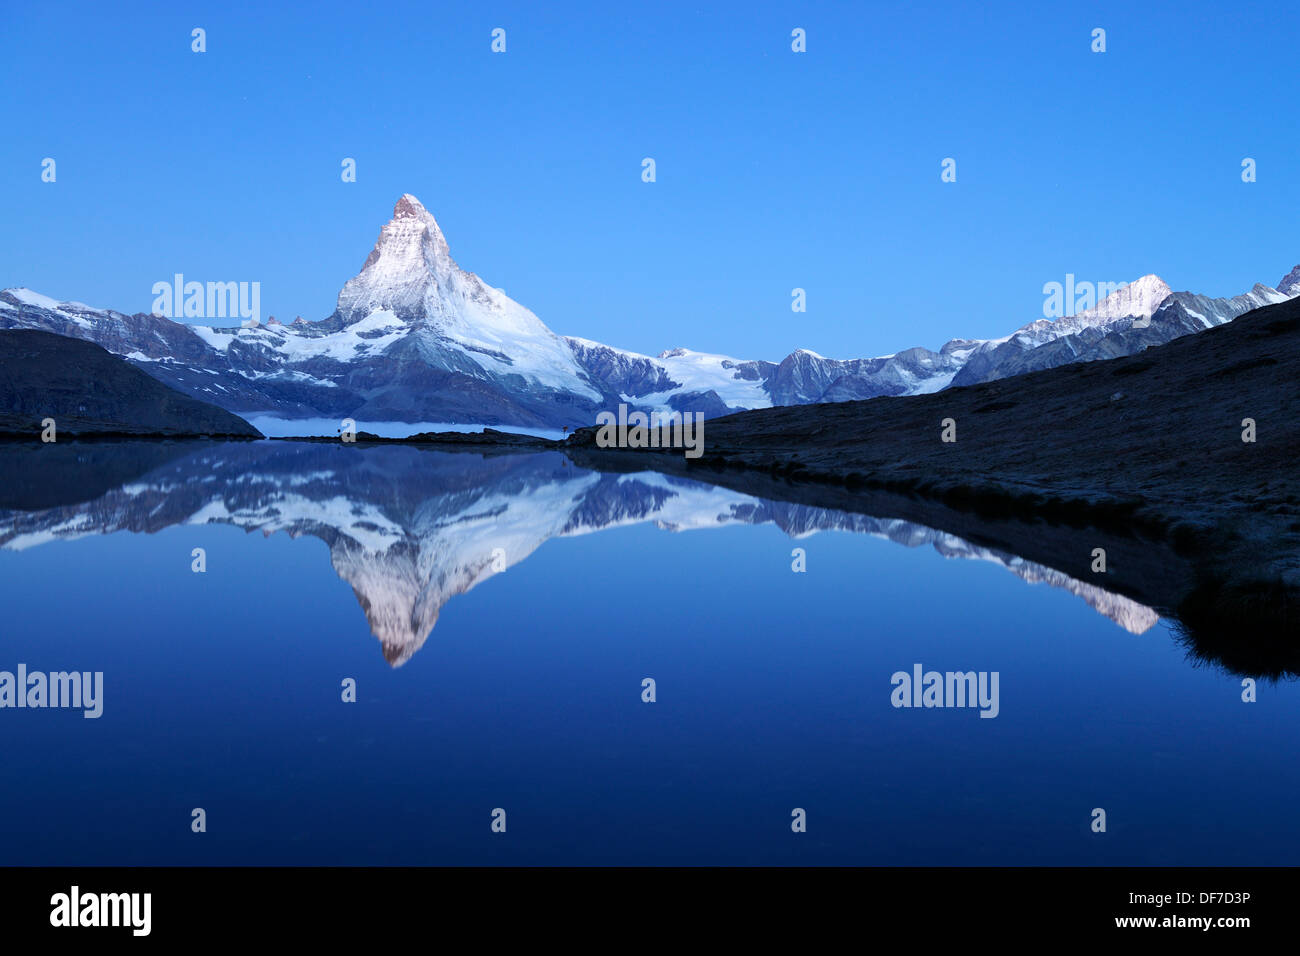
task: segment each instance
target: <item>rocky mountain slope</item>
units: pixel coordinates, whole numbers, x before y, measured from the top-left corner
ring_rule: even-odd
[[[41,436],[45,419],[55,420],[55,438],[111,434],[124,435],[261,437],[260,433],[245,421],[220,408],[173,390],[95,344],[46,332],[29,330],[0,330],[0,434],[35,439]]]

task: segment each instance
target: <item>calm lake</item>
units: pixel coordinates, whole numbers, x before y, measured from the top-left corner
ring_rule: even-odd
[[[766,500],[652,472],[610,475],[578,468],[557,452],[486,456],[419,449],[262,441],[249,443],[62,443],[38,470],[33,446],[0,446],[0,472],[9,476],[0,517],[0,570],[6,614],[0,637],[0,672],[103,672],[100,717],[49,707],[0,708],[0,864],[1300,864],[1300,762],[1294,758],[1300,699],[1296,683],[1259,681],[1256,702],[1243,702],[1242,676],[1192,662],[1172,625],[1147,608],[1052,570],[917,524]],[[894,674],[920,670],[997,675],[996,706],[897,707]],[[1096,808],[1105,810],[1105,833],[1092,830]],[[204,810],[205,833],[192,830],[195,808]]]

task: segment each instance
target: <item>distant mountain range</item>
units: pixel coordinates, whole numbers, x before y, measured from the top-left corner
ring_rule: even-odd
[[[334,313],[326,319],[222,328],[184,324],[158,315],[128,314],[55,300],[21,287],[0,291],[0,327],[37,329],[95,342],[179,391],[241,415],[263,413],[287,418],[348,417],[363,421],[442,422],[552,428],[593,424],[596,413],[624,403],[645,410],[699,411],[710,417],[744,409],[928,393],[1067,364],[1122,356],[1230,321],[1246,312],[1300,295],[1300,265],[1274,288],[1260,284],[1230,299],[1173,291],[1153,274],[1112,292],[1093,308],[1066,318],[1032,322],[997,340],[956,339],[933,351],[920,347],[877,358],[837,360],[800,348],[777,363],[674,349],[652,357],[578,338],[557,336],[532,312],[457,265],[433,216],[410,194],[401,196],[359,274],[344,284]]]

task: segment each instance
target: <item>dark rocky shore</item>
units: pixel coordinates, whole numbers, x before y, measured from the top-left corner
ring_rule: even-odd
[[[526,434],[504,432],[485,427],[479,432],[424,432],[398,438],[381,436],[365,431],[356,432],[352,439],[354,443],[366,445],[379,444],[453,446],[488,450],[501,448],[512,449],[544,449],[551,450],[564,448],[563,442]],[[341,441],[341,435],[331,436],[284,437],[275,439],[280,441],[337,443]]]

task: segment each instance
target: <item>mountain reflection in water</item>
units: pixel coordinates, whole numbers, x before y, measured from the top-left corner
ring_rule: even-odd
[[[446,602],[527,557],[548,540],[649,521],[665,531],[693,531],[735,525],[774,524],[793,539],[831,530],[876,536],[910,548],[928,545],[944,557],[986,560],[1002,566],[1026,582],[1064,589],[1130,632],[1142,634],[1160,619],[1156,610],[1045,566],[912,522],[762,499],[717,486],[653,473],[609,474],[579,468],[556,452],[482,456],[391,445],[366,447],[269,441],[219,444],[99,443],[58,451],[68,459],[60,489],[33,478],[0,501],[0,545],[16,552],[48,542],[121,531],[154,532],[175,525],[227,524],[249,530],[316,536],[328,545],[334,570],[351,587],[386,658],[394,667],[407,661],[428,639]],[[0,471],[18,473],[43,451],[27,446],[0,447]]]

